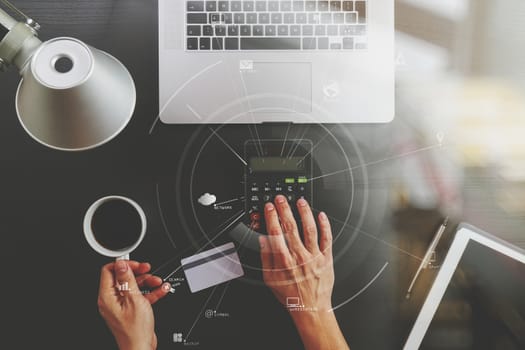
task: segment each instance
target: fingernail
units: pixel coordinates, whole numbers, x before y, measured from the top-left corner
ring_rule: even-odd
[[[276,198],[276,202],[280,204],[282,204],[286,202],[286,198],[284,196],[280,195],[279,194]]]
[[[298,206],[302,207],[306,207],[307,206],[307,202],[304,198],[300,198],[297,202]]]
[[[320,218],[323,220],[327,220],[327,214],[326,216],[325,212],[321,212],[320,214]]]
[[[124,261],[122,260],[120,260],[115,263],[115,268],[117,272],[126,272],[128,268],[128,264]]]
[[[267,211],[271,211],[275,209],[274,208],[273,204],[269,203],[267,203],[266,206],[265,205]]]
[[[168,283],[164,283],[162,287],[164,291],[170,291],[171,287],[172,286]]]

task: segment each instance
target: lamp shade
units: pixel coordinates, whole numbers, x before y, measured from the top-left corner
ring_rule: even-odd
[[[109,141],[123,130],[131,118],[135,107],[136,91],[132,77],[123,64],[111,55],[91,47],[76,39],[63,37],[44,42],[34,53],[29,64],[22,71],[22,80],[18,88],[16,99],[17,114],[21,123],[27,132],[37,141],[49,147],[62,150],[75,151],[93,148]]]

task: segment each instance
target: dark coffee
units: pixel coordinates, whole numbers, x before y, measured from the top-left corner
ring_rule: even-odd
[[[91,226],[95,239],[99,244],[107,249],[117,251],[131,247],[138,241],[141,235],[142,227],[141,217],[135,207],[126,201],[119,199],[112,199],[101,204],[96,210],[92,218]]]

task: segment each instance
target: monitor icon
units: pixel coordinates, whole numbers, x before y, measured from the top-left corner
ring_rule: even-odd
[[[302,307],[301,302],[299,297],[287,297],[286,300],[286,306],[289,308],[295,308]]]

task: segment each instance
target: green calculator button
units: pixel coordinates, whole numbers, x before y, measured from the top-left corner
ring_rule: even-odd
[[[298,179],[298,183],[305,184],[303,183],[307,183],[307,181],[308,181],[306,177],[299,177]]]
[[[286,178],[285,181],[286,184],[294,184],[295,182],[295,178]]]

